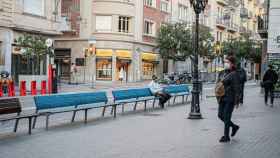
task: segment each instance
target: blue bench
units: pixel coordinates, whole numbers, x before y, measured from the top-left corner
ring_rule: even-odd
[[[122,112],[124,112],[124,106],[126,103],[130,103],[135,102],[134,106],[134,110],[136,110],[137,103],[139,102],[143,102],[145,103],[145,107],[144,111],[145,109],[146,111],[147,101],[152,100],[154,100],[153,105],[154,108],[156,98],[152,93],[149,88],[135,88],[135,89],[117,90],[112,91],[113,96],[114,100],[114,103],[121,104],[122,106]]]
[[[182,96],[182,103],[184,103],[185,99],[184,97],[186,96],[186,102],[190,93],[190,91],[188,85],[184,84],[180,84],[182,85],[172,85],[165,87],[164,86],[164,91],[168,93],[173,97],[174,97],[173,103],[174,105],[177,96]]]
[[[72,121],[73,123],[75,118],[77,110],[78,111],[84,111],[85,113],[84,122],[87,123],[87,114],[89,109],[98,108],[104,108],[103,111],[102,116],[104,116],[105,110],[106,107],[111,106],[115,110],[114,117],[116,117],[116,105],[114,104],[107,104],[108,100],[106,93],[107,92],[93,92],[89,93],[79,93],[67,94],[63,94],[44,96],[35,96],[34,99],[36,107],[36,112],[37,114],[46,116],[46,129],[48,129],[49,119],[50,115],[57,113],[72,112],[73,112]],[[33,124],[33,128],[35,128],[36,121],[37,117],[35,117],[34,120]]]

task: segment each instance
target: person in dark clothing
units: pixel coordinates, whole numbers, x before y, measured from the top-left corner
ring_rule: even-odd
[[[247,80],[247,75],[245,69],[241,67],[241,65],[239,62],[237,72],[239,74],[240,82],[240,99],[239,101],[240,105],[243,105],[244,95],[244,89],[245,83]]]
[[[271,65],[268,66],[269,68],[265,73],[262,81],[264,89],[265,89],[265,105],[267,105],[268,98],[268,94],[270,94],[271,100],[270,98],[271,107],[273,107],[274,97],[274,87],[278,80],[278,76],[275,70],[273,70],[273,66]]]
[[[224,92],[225,90],[224,96],[220,97],[218,100],[219,107],[218,110],[218,118],[224,122],[224,134],[219,141],[222,143],[229,142],[230,140],[229,131],[230,133],[230,126],[232,129],[231,137],[232,135],[232,137],[236,135],[237,131],[239,130],[239,126],[235,124],[231,121],[232,113],[236,104],[237,106],[239,102],[240,85],[239,82],[239,76],[236,70],[235,62],[235,58],[232,56],[228,56],[225,60],[225,70],[220,73],[219,76],[218,80],[223,82],[224,88]]]

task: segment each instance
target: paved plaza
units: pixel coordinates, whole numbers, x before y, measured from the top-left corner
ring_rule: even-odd
[[[200,120],[191,120],[187,119],[188,113],[190,108],[190,104],[184,105],[180,104],[180,98],[177,100],[178,104],[170,106],[163,110],[159,109],[149,110],[145,113],[142,106],[139,107],[137,112],[132,112],[132,106],[126,106],[124,115],[119,108],[117,118],[113,119],[110,114],[110,110],[106,111],[106,118],[101,118],[101,110],[96,110],[90,111],[88,124],[83,124],[83,113],[78,113],[77,122],[72,124],[70,122],[72,113],[55,115],[51,117],[50,127],[49,131],[45,131],[43,118],[39,119],[38,126],[34,131],[32,135],[27,135],[27,130],[24,121],[20,124],[20,128],[17,134],[11,133],[12,129],[12,123],[7,123],[0,125],[0,157],[5,158],[74,158],[180,158],[268,158],[280,158],[280,153],[279,149],[280,143],[280,126],[278,126],[280,118],[280,112],[279,99],[276,103],[277,105],[273,108],[264,105],[262,96],[260,93],[260,88],[256,86],[247,86],[246,91],[245,104],[234,112],[233,120],[242,127],[229,144],[222,144],[217,142],[223,133],[223,123],[217,119],[217,107],[215,98],[211,98],[203,99],[201,107],[204,119]],[[212,89],[208,87],[205,91],[206,95],[211,95]]]

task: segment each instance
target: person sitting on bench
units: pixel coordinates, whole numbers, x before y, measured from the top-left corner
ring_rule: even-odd
[[[154,74],[152,77],[152,81],[150,82],[148,86],[153,94],[155,95],[153,96],[159,97],[159,105],[162,107],[160,108],[164,108],[164,104],[171,98],[171,95],[164,91],[162,87],[160,85],[157,80],[157,78]]]

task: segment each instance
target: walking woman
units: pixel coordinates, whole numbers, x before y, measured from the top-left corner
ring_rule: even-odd
[[[232,130],[231,137],[235,136],[238,130],[239,130],[239,126],[235,124],[231,121],[232,113],[236,104],[237,106],[239,102],[240,85],[239,83],[240,81],[239,76],[236,70],[235,59],[236,58],[232,56],[228,56],[225,60],[225,70],[220,73],[219,76],[218,82],[222,83],[224,91],[222,96],[218,97],[218,102],[219,106],[218,111],[218,115],[219,119],[223,121],[224,125],[224,135],[221,137],[220,142],[222,143],[229,142],[230,138],[229,134],[230,132],[230,128],[232,128]]]

